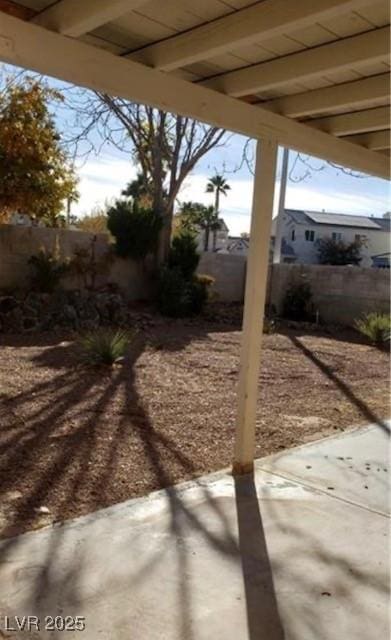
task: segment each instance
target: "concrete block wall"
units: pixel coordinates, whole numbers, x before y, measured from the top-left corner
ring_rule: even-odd
[[[28,262],[30,257],[36,254],[42,249],[54,253],[64,260],[73,256],[76,248],[90,248],[93,241],[95,254],[98,258],[107,252],[110,246],[108,234],[94,234],[82,231],[9,225],[0,225],[0,289],[12,290],[28,286],[32,271],[31,267]],[[105,273],[98,276],[96,284],[101,285],[109,283],[115,283],[119,286],[126,297],[131,300],[146,299],[149,293],[147,279],[142,265],[134,261],[115,257]],[[82,285],[76,278],[66,277],[61,284],[66,288],[77,288]]]
[[[244,294],[246,269],[246,257],[237,255],[209,252],[202,252],[198,269],[198,273],[207,274],[215,278],[215,283],[213,287],[213,292],[217,294],[217,300],[225,302],[242,302]]]
[[[313,293],[313,302],[324,322],[351,324],[360,316],[370,311],[389,312],[390,300],[390,271],[371,268],[279,264],[270,266],[267,293],[267,303],[281,313],[283,297],[290,282],[305,279],[309,282]],[[79,231],[7,225],[0,225],[0,289],[27,288],[32,272],[27,260],[42,248],[58,252],[62,259],[71,257],[77,247],[90,247],[93,239],[97,256],[104,254],[109,248],[109,237],[105,234],[93,234]],[[215,277],[214,291],[218,300],[225,302],[243,302],[246,270],[246,257],[222,253],[204,252],[201,256],[198,272]],[[150,296],[149,281],[143,265],[134,261],[115,257],[107,272],[100,276],[97,284],[116,283],[129,300],[147,300]],[[81,285],[74,279],[69,278],[63,281],[66,288],[74,288]]]
[[[285,292],[291,282],[307,281],[311,287],[313,295],[313,303],[324,322],[352,325],[357,318],[370,311],[389,313],[390,307],[390,270],[369,268],[326,266],[318,265],[300,265],[278,264],[271,267],[268,291],[268,304],[274,306],[278,313],[282,311],[282,305]]]

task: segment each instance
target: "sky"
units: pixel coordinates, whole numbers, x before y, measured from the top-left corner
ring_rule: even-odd
[[[318,172],[314,170],[306,179],[297,181],[305,172],[305,167],[301,164],[293,173],[293,180],[288,180],[285,204],[287,208],[292,208],[353,214],[382,216],[386,211],[391,210],[391,189],[387,181],[368,176],[362,177],[353,177],[329,166]],[[191,175],[186,179],[180,194],[180,201],[190,200],[209,204],[213,204],[213,195],[205,192],[207,180],[216,170],[225,172],[225,176],[231,188],[226,197],[221,197],[221,215],[227,223],[231,235],[249,232],[253,182],[253,177],[247,167],[234,171],[240,162],[245,139],[240,136],[233,136],[225,148],[212,150],[199,164]],[[82,215],[108,199],[118,197],[121,190],[136,174],[136,168],[124,154],[107,149],[103,149],[99,156],[91,156],[79,170],[80,179],[79,190],[81,195],[80,200],[73,208],[73,214]],[[279,184],[279,169],[276,183],[274,215],[278,206]],[[296,154],[293,150],[290,154],[290,167]],[[316,167],[321,165],[320,161],[311,161]]]
[[[306,171],[304,165],[297,163],[287,184],[285,206],[289,208],[340,213],[381,216],[391,209],[391,188],[387,181],[369,176],[359,177],[351,176],[316,159],[310,159],[311,165],[318,167],[325,166],[321,171],[310,171],[306,179],[301,179]],[[213,204],[213,195],[204,192],[208,178],[216,172],[223,173],[231,188],[227,196],[221,198],[221,215],[227,223],[231,236],[250,231],[250,223],[253,177],[251,172],[245,163],[241,165],[242,154],[246,139],[238,135],[232,135],[224,147],[213,149],[200,161],[191,175],[186,179],[179,196],[180,201],[192,200],[206,204]],[[105,202],[120,196],[121,189],[136,176],[136,169],[129,155],[106,144],[100,149],[99,155],[92,154],[77,163],[80,197],[79,202],[72,205],[72,213],[78,216],[89,214],[94,207],[103,206]],[[54,113],[60,129],[65,129],[71,117],[64,105]],[[274,215],[278,208],[279,168],[277,172]],[[61,88],[65,85],[50,78],[50,84]],[[290,151],[290,168],[296,157],[296,152]],[[4,67],[8,73],[19,70],[8,66]]]

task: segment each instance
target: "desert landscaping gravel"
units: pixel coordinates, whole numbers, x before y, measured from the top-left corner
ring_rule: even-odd
[[[94,369],[80,364],[74,338],[71,334],[3,335],[0,339],[0,516],[1,536],[5,537],[93,511],[230,465],[232,459],[241,332],[237,328],[214,323],[169,321],[140,331],[124,363],[109,369]],[[379,421],[389,414],[389,355],[357,340],[353,332],[334,337],[320,332],[311,335],[287,328],[264,336],[257,419],[256,456],[261,456],[367,422]]]

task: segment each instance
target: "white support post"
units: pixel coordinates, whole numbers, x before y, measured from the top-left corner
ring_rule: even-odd
[[[256,164],[253,195],[250,243],[247,267],[241,353],[238,394],[238,403],[233,473],[238,474],[250,473],[253,469],[258,378],[260,366],[260,358],[269,256],[269,249],[278,147],[276,141],[271,139],[263,139],[257,145]]]

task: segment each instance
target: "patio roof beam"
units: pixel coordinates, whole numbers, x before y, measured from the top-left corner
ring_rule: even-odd
[[[77,37],[95,29],[100,26],[129,12],[147,0],[61,0],[43,11],[33,18],[32,22],[46,28],[68,36]]]
[[[277,146],[274,140],[266,139],[257,143],[256,162],[254,178],[250,240],[246,274],[246,280],[238,390],[238,403],[233,472],[239,475],[251,472],[253,470],[258,382],[267,279],[269,251],[277,159]]]
[[[152,69],[77,40],[66,37],[5,14],[1,14],[0,29],[0,60],[17,65],[82,86],[190,117],[258,139],[272,137],[280,144],[357,170],[385,178],[389,177],[389,166],[385,157],[362,148],[358,154],[357,146],[343,141],[323,132],[313,129],[284,117],[206,89],[171,75]]]
[[[390,106],[384,106],[371,109],[311,120],[306,123],[310,126],[332,134],[336,136],[343,136],[387,129],[390,125]]]
[[[382,131],[377,131],[372,133],[368,133],[357,135],[348,136],[344,139],[355,144],[366,147],[368,149],[377,151],[378,150],[383,150],[391,148],[391,133],[389,129]]]
[[[285,116],[297,118],[347,107],[357,108],[368,105],[377,100],[388,101],[390,94],[390,73],[386,73],[336,85],[313,90],[293,95],[286,96],[261,103],[262,107]]]
[[[368,32],[302,51],[220,75],[200,82],[201,85],[235,97],[239,97],[271,89],[286,84],[299,82],[308,78],[315,78],[337,70],[349,69],[354,65],[364,65],[376,62],[387,61],[390,47],[390,34],[388,26],[372,30]]]
[[[133,59],[153,67],[168,71],[233,50],[236,47],[246,46],[254,43],[259,44],[270,38],[284,34],[288,31],[307,27],[322,19],[328,19],[356,9],[363,5],[368,4],[368,0],[300,0],[291,3],[285,0],[266,0],[245,8],[159,42],[147,46],[129,55]]]

